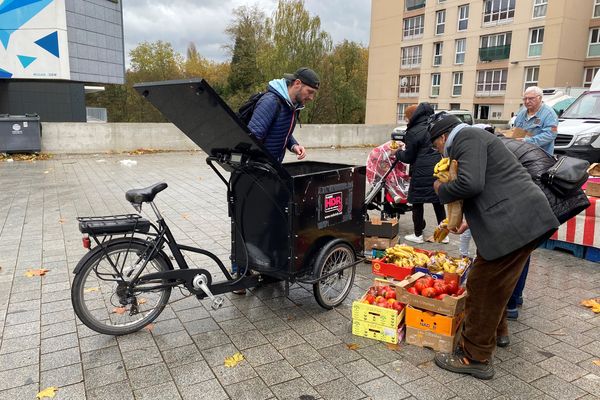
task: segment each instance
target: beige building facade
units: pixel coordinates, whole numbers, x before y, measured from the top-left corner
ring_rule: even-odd
[[[466,109],[473,112],[476,119],[507,120],[520,109],[523,89],[535,85],[545,88],[567,88],[589,86],[595,73],[600,67],[600,0],[372,0],[371,26],[366,114],[366,124],[390,124],[402,122],[406,106],[426,101],[432,104],[438,109]]]

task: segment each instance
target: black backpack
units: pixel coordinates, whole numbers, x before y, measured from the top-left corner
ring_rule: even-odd
[[[251,120],[256,106],[260,98],[268,92],[263,90],[262,92],[258,92],[249,97],[249,98],[245,103],[241,105],[236,114],[239,119],[247,126]],[[278,107],[275,116],[275,120],[279,115],[281,104],[279,98],[280,97],[276,95]]]

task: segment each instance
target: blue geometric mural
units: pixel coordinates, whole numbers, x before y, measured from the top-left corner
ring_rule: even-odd
[[[58,36],[58,32],[56,31],[41,38],[34,42],[34,43],[38,45],[52,54],[58,58],[59,56]]]
[[[26,56],[23,55],[19,55],[17,56],[23,67],[26,68],[34,61],[36,60],[36,57]]]
[[[0,69],[0,78],[11,78],[13,74],[1,68]]]
[[[49,4],[54,0],[5,0],[0,6],[0,41],[6,50],[7,49],[11,35],[23,25],[36,15]]]

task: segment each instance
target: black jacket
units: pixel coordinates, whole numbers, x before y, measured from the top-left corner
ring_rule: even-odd
[[[559,197],[551,190],[542,183],[540,177],[542,173],[546,171],[556,163],[556,160],[542,149],[536,145],[529,143],[512,139],[501,137],[504,144],[517,158],[522,165],[527,169],[533,180],[542,190],[546,196],[555,215],[561,224],[565,222],[587,208],[591,204],[583,190],[579,189],[575,194],[564,198]]]
[[[411,178],[408,195],[408,201],[411,203],[436,203],[440,201],[433,188],[434,179],[433,174],[435,164],[441,159],[441,155],[433,149],[427,129],[427,118],[434,113],[433,108],[427,103],[420,103],[408,123],[405,139],[405,150],[400,150],[396,153],[396,157],[401,161],[410,165],[409,173]]]

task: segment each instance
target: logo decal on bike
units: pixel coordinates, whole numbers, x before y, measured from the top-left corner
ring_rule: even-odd
[[[324,198],[325,202],[325,218],[330,218],[336,216],[341,215],[343,210],[343,203],[342,192],[336,192],[334,193],[326,194]]]

